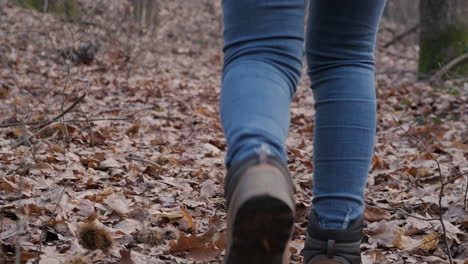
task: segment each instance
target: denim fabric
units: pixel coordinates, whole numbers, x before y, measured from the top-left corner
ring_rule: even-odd
[[[380,19],[386,0],[310,0],[305,49],[315,102],[314,159],[314,193],[313,206],[322,226],[328,228],[346,228],[349,222],[362,214],[364,206],[363,197],[367,175],[373,152],[376,124],[376,104],[374,84],[374,57],[373,52]],[[226,167],[258,153],[261,148],[286,161],[285,141],[287,136],[290,119],[290,101],[295,92],[302,65],[304,34],[304,16],[307,4],[305,0],[223,0],[224,40],[224,65],[220,103],[221,119],[228,146]]]

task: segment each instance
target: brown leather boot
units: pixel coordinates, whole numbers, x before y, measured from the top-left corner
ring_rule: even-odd
[[[312,211],[309,217],[307,237],[304,248],[301,253],[304,257],[304,264],[361,264],[360,246],[364,221],[362,216],[350,222],[347,229],[328,229],[320,227],[317,217],[314,211]]]
[[[225,264],[278,264],[287,263],[285,259],[285,250],[291,235],[294,219],[295,202],[293,197],[294,191],[292,181],[285,163],[278,159],[271,157],[252,157],[241,162],[229,169],[225,187],[225,191],[228,208],[227,222],[228,234],[228,244],[225,257]]]

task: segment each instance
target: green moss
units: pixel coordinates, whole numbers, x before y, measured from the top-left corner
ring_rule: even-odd
[[[454,58],[468,52],[468,26],[458,27],[453,26],[449,28],[444,32],[440,34],[436,34],[434,33],[424,39],[421,40],[419,64],[419,71],[422,73],[430,73],[444,65]],[[453,73],[460,74],[468,74],[468,62],[459,65],[452,70]]]
[[[69,17],[73,17],[79,15],[79,11],[74,1],[75,0],[55,0],[53,1],[49,1],[48,12],[59,14],[64,14]],[[45,0],[16,0],[15,3],[18,6],[24,8],[29,8],[37,10],[43,13]]]

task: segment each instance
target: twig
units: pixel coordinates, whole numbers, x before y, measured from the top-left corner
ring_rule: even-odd
[[[419,28],[419,24],[416,24],[416,25],[401,33],[396,36],[391,40],[385,44],[384,43],[383,48],[387,48],[402,40],[413,33],[415,33]]]
[[[1,238],[0,241],[0,264],[4,264],[4,256],[6,256],[4,251],[3,250],[3,246],[2,246],[3,244]],[[4,230],[3,225],[3,207],[1,211],[0,209],[0,230]]]
[[[157,167],[160,168],[160,165],[150,160],[146,159],[133,155],[127,155],[126,158],[128,160],[139,161],[144,163],[148,163],[149,164]]]
[[[86,94],[84,94],[81,96],[70,105],[69,107],[64,110],[58,115],[56,117],[45,123],[40,126],[39,125],[39,130],[40,129],[54,122],[56,122],[66,114],[69,112],[79,103],[85,98]]]
[[[94,134],[92,126],[88,116],[82,108],[82,104],[80,102],[79,107],[80,112],[84,115],[84,116],[87,122],[89,128],[90,134],[90,146],[94,146]],[[91,83],[92,82],[88,81],[88,85],[86,90],[86,94],[88,91]]]
[[[18,236],[16,241],[15,256],[15,264],[21,264],[21,236],[23,232],[23,223],[19,223],[22,221],[19,217],[16,221],[17,232]],[[17,192],[18,199],[22,199],[21,198],[23,194],[24,181],[22,173],[20,173],[19,176],[19,183],[18,194]],[[19,211],[19,207],[17,207],[18,212]],[[22,164],[23,165],[24,163],[24,159]]]
[[[394,121],[401,130],[409,137],[417,142],[419,146],[421,146],[431,158],[432,160],[436,162],[439,175],[440,185],[441,183],[441,188],[439,194],[439,199],[438,203],[439,207],[439,220],[441,224],[443,232],[444,241],[447,252],[446,253],[449,259],[449,264],[453,264],[450,246],[449,245],[447,236],[446,229],[443,218],[443,212],[442,201],[444,194],[444,189],[445,185],[443,177],[441,170],[440,163],[430,150],[416,137],[409,132],[404,129],[400,124],[399,120],[395,117],[389,108],[385,103],[380,100],[378,100],[385,108],[389,113]]]
[[[88,120],[76,119],[63,120],[60,122],[65,123],[83,123],[87,122],[108,121],[123,121],[128,120],[132,118],[132,116],[128,116],[126,117],[105,118],[86,119]],[[39,121],[27,122],[23,123],[19,122],[4,124],[0,124],[0,128],[6,128],[11,127],[22,126],[26,125],[27,126],[43,124],[47,123],[51,124],[60,120],[45,120],[43,121]]]
[[[23,140],[24,141],[26,141],[27,145],[27,146],[31,148],[32,155],[35,162],[37,162],[37,160],[35,154],[35,150],[33,144],[32,145],[29,139],[31,138],[28,136],[28,132],[25,125],[24,127],[23,125],[23,132],[25,136]]]
[[[430,78],[429,82],[432,82],[438,80],[446,74],[453,68],[458,65],[465,62],[466,61],[468,61],[468,53],[466,53],[457,57],[452,60],[439,70]]]
[[[47,126],[52,123],[56,122],[66,114],[72,110],[75,106],[83,100],[86,94],[84,94],[76,100],[75,101],[74,103],[67,108],[54,118],[49,121],[46,122],[39,126],[39,130],[36,134],[41,132]],[[25,138],[22,139],[17,142],[16,143],[13,147],[14,148],[15,148],[20,145],[23,144],[24,141],[28,141],[30,137],[31,136],[25,135]]]
[[[37,258],[35,264],[37,264],[40,262],[41,256],[42,242],[45,231],[46,226],[52,219],[52,218],[56,216],[56,212],[58,208],[64,193],[66,189],[66,187],[63,187],[63,188],[52,214],[49,218],[45,223],[42,223],[42,230],[39,239],[37,253]]]
[[[465,210],[468,210],[467,198],[468,192],[468,178],[467,181],[465,188],[464,201]]]
[[[15,253],[15,264],[21,264],[21,241],[20,237],[22,233],[22,223],[21,225],[20,220],[19,218],[16,222],[16,226],[18,233],[17,231],[18,236],[16,240]]]
[[[409,217],[413,217],[413,218],[425,221],[431,221],[438,220],[438,218],[427,218],[416,216],[407,212],[400,208],[389,208],[374,206],[368,206],[368,207],[380,209],[387,211],[389,211],[395,213],[400,213]]]

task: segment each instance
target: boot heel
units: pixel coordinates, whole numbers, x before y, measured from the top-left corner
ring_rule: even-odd
[[[238,263],[245,264],[280,264],[284,263],[284,253],[291,235],[291,231],[294,223],[294,202],[291,189],[291,184],[287,182],[289,179],[283,175],[281,171],[270,165],[258,165],[246,171],[239,182],[232,196],[228,210],[229,245],[227,250],[225,264],[232,264]]]

